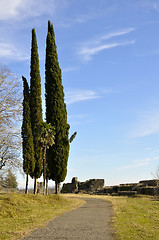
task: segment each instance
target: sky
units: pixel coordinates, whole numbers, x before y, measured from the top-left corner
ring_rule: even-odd
[[[159,164],[159,40],[159,0],[62,0],[0,0],[0,64],[7,66],[20,77],[24,76],[30,81],[31,30],[35,27],[39,52],[43,108],[43,113],[45,117],[45,57],[47,26],[49,19],[53,24],[55,33],[59,63],[62,70],[62,78],[67,106],[68,122],[71,126],[70,135],[77,130],[77,136],[71,144],[68,165],[68,172],[65,182],[71,182],[72,177],[78,177],[79,181],[83,181],[94,178],[105,178],[105,186],[127,183],[132,183],[152,179]],[[19,187],[25,187],[25,178],[18,175]],[[50,187],[54,183],[50,182]],[[29,185],[32,186],[32,180]]]

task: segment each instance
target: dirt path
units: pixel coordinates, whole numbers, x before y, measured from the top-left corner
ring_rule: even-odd
[[[111,216],[112,212],[111,203],[110,203],[101,199],[86,198],[86,204],[79,208],[71,211],[67,213],[56,218],[48,223],[45,228],[36,229],[27,237],[23,238],[23,240],[80,240],[114,240],[113,232],[110,226]]]

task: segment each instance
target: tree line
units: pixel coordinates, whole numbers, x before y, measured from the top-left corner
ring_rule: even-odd
[[[43,180],[44,192],[45,190],[45,183],[50,179],[55,180],[56,193],[59,193],[60,187],[60,183],[64,181],[67,173],[67,165],[69,153],[69,148],[70,144],[76,135],[76,131],[69,140],[69,130],[70,126],[67,122],[67,114],[66,105],[64,101],[64,94],[62,82],[61,70],[59,65],[53,25],[49,20],[48,23],[48,31],[46,41],[45,77],[45,89],[46,111],[46,122],[43,121],[42,114],[41,85],[41,80],[39,66],[39,61],[38,48],[35,29],[32,30],[31,56],[30,73],[30,89],[26,77],[22,77],[23,81],[23,112],[22,135],[23,157],[23,169],[26,175],[26,193],[28,193],[28,176],[34,179],[34,193],[37,193],[37,179],[40,178],[43,172]]]

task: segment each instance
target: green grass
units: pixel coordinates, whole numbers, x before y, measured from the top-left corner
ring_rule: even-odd
[[[46,222],[61,214],[66,212],[83,204],[83,202],[73,198],[69,199],[68,197],[73,195],[69,194],[67,198],[62,196],[54,195],[45,196],[39,195],[31,195],[16,194],[12,193],[10,194],[0,194],[0,239],[18,239],[25,235],[31,230],[37,227],[44,226]],[[112,226],[114,229],[119,240],[138,240],[142,239],[151,240],[159,240],[159,198],[147,197],[117,197],[105,196],[75,195],[73,196],[80,197],[91,197],[100,198],[111,201],[113,206],[114,212],[112,222]]]
[[[35,228],[43,226],[50,220],[57,216],[62,214],[83,204],[84,202],[77,199],[67,199],[61,196],[57,195],[52,195],[46,196],[29,194],[29,195],[11,193],[9,194],[0,194],[0,240],[8,239],[6,240],[15,239],[19,239],[28,233]]]
[[[138,240],[142,239],[149,240],[159,240],[159,199],[155,199],[151,197],[139,197],[135,198],[129,197],[109,197],[111,198],[107,198],[112,202],[114,208],[114,212],[113,223],[116,234],[120,240]]]
[[[112,223],[111,225],[115,232],[118,240],[124,240],[159,240],[159,197],[157,198],[147,196],[129,197],[107,196],[85,195],[73,195],[80,197],[86,197],[101,198],[110,201],[112,204],[114,212],[112,219]]]

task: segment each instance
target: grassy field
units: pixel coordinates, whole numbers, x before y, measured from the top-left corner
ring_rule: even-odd
[[[112,202],[114,210],[114,212],[113,223],[116,234],[120,240],[131,240],[129,239],[138,240],[144,239],[149,240],[159,240],[159,199],[155,199],[151,197],[139,197],[135,198],[129,197],[109,197],[111,198],[107,198]]]
[[[13,194],[0,194],[0,239],[18,239],[26,234],[32,229],[45,225],[45,223],[57,216],[68,211],[77,207],[83,204],[84,202],[77,199],[72,198],[68,198],[69,196],[84,197],[90,197],[101,198],[106,200],[111,201],[114,210],[114,214],[112,220],[112,228],[114,229],[119,240],[130,240],[128,239],[137,240],[143,239],[150,240],[159,240],[159,198],[147,197],[140,197],[142,196],[134,197],[101,196],[85,195],[74,195],[70,194],[62,196],[51,195],[47,196],[28,194],[30,195],[17,194],[11,193]]]
[[[44,196],[40,195],[36,195],[28,194],[30,195],[18,194],[11,193],[9,194],[0,194],[0,240],[8,239],[6,240],[15,239],[19,239],[25,235],[31,230],[37,227],[44,226],[46,222],[47,222],[57,216],[77,207],[83,204],[85,202],[77,199],[67,199],[61,196],[55,195]]]
[[[103,196],[93,196],[88,195],[88,197],[101,198],[106,200],[111,201],[114,210],[114,214],[112,220],[112,227],[115,231],[117,237],[121,240],[143,240],[141,239],[150,240],[159,240],[159,198],[150,197],[146,196],[131,197]],[[80,197],[86,197],[86,195],[78,195],[79,198]]]

